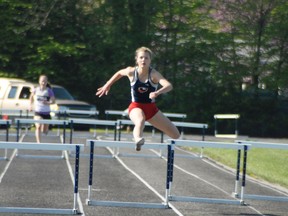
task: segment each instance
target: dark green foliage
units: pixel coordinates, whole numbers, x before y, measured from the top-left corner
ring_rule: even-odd
[[[58,1],[54,0],[0,0],[0,19],[1,23],[0,36],[0,75],[21,78],[36,82],[40,74],[48,74],[51,83],[63,85],[78,98],[97,105],[102,117],[105,109],[125,110],[130,102],[130,92],[128,79],[122,79],[113,86],[109,95],[100,99],[95,97],[96,89],[102,85],[118,70],[129,65],[134,65],[134,51],[141,46],[149,46],[155,53],[152,65],[163,74],[174,86],[173,91],[159,97],[157,102],[162,111],[169,112],[187,113],[188,117],[187,121],[209,123],[209,132],[214,133],[214,114],[225,113],[240,113],[239,130],[241,134],[252,136],[288,136],[286,129],[288,122],[286,115],[288,110],[287,90],[288,74],[288,3],[283,0],[244,1],[236,0],[184,0],[180,1],[166,0],[109,0],[105,1],[69,0]],[[246,88],[242,88],[242,84],[247,84]]]

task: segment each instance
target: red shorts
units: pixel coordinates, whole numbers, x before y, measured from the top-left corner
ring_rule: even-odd
[[[146,120],[148,120],[152,118],[159,110],[155,103],[143,103],[131,102],[131,103],[128,108],[128,113],[130,113],[133,108],[139,108],[144,112]]]

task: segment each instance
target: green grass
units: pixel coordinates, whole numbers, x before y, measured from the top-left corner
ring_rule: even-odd
[[[264,180],[271,183],[279,185],[283,187],[288,188],[288,150],[263,149],[257,148],[259,149],[252,149],[248,151],[248,155],[247,168],[246,173],[250,176],[257,179]],[[229,149],[225,149],[205,148],[203,155],[208,157],[229,167],[236,169],[237,151]],[[199,148],[189,148],[189,150],[196,153],[200,151]],[[243,158],[243,154],[242,152],[241,161],[241,167],[242,169]]]

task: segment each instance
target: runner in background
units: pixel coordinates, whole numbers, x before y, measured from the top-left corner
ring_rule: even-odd
[[[48,83],[48,77],[45,75],[41,75],[39,78],[39,86],[32,90],[32,92],[30,96],[30,111],[34,110],[34,118],[35,120],[44,119],[51,119],[50,112],[50,105],[54,103],[55,103],[55,97],[53,92]],[[37,143],[41,143],[41,132],[45,134],[47,134],[49,130],[49,125],[47,124],[43,124],[35,123],[35,134]],[[34,104],[34,108],[33,110],[33,106]]]

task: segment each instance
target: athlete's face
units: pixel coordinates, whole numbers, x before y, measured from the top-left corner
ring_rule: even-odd
[[[151,60],[149,53],[144,51],[140,51],[137,56],[136,59],[137,64],[138,66],[143,68],[148,67],[150,66]]]
[[[47,83],[47,77],[43,76],[42,75],[39,79],[39,83],[41,87],[46,87]]]

